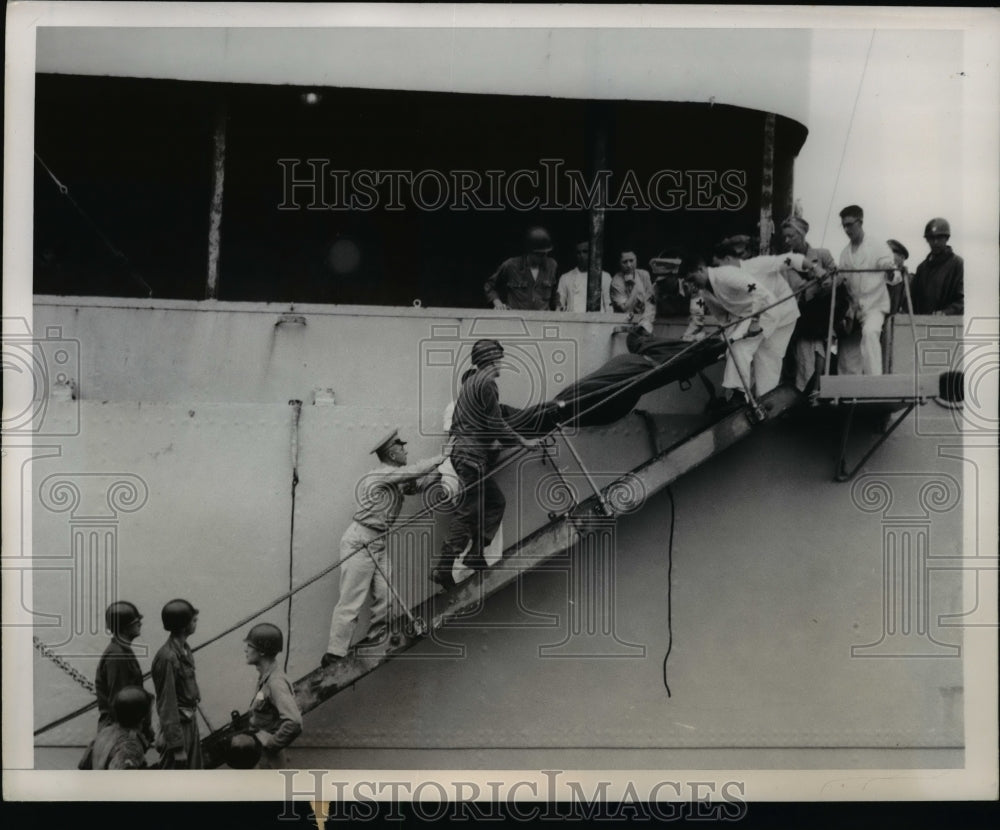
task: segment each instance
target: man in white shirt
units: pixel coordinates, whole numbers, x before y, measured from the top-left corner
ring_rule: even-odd
[[[563,274],[559,280],[557,290],[557,307],[559,311],[587,312],[588,275],[590,264],[590,254],[589,241],[577,243],[575,252],[577,265],[574,269]],[[611,277],[607,272],[601,271],[601,299],[600,312],[607,312],[611,310],[610,297]]]
[[[838,374],[882,375],[882,358],[881,337],[884,320],[890,309],[890,298],[886,284],[887,274],[880,271],[868,273],[845,273],[843,283],[851,298],[855,316],[854,331],[847,337],[838,339]],[[840,254],[838,266],[842,270],[873,269],[892,270],[895,266],[894,256],[887,244],[866,238],[863,228],[863,209],[856,205],[851,205],[840,211],[841,224],[850,242]]]

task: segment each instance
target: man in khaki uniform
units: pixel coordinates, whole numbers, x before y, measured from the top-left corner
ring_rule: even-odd
[[[332,615],[327,651],[322,658],[322,666],[326,668],[345,656],[350,646],[359,613],[367,596],[371,595],[371,619],[365,640],[375,641],[385,633],[388,613],[388,584],[389,568],[385,539],[399,515],[405,495],[412,495],[429,486],[437,477],[428,475],[445,459],[441,454],[407,467],[406,442],[400,439],[396,428],[372,449],[382,464],[364,476],[358,487],[359,508],[340,542],[340,595]]]
[[[277,664],[276,657],[283,649],[283,634],[277,626],[269,623],[261,623],[250,629],[245,640],[245,652],[247,664],[256,666],[259,674],[254,696],[250,706],[249,719],[250,728],[263,748],[257,769],[286,769],[290,766],[285,748],[302,732],[302,716],[290,684],[285,674]]]
[[[196,678],[193,654],[187,640],[197,630],[198,610],[186,599],[176,599],[166,603],[161,613],[164,629],[171,633],[169,638],[156,654],[152,664],[152,675],[156,692],[156,703],[160,724],[160,732],[156,744],[161,753],[160,769],[203,769],[198,723],[196,717],[200,694]]]

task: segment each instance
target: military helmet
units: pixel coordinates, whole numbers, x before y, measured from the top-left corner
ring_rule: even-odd
[[[274,656],[283,650],[283,635],[281,630],[276,626],[270,623],[260,623],[251,628],[244,641],[249,643],[263,655]]]
[[[538,227],[533,227],[526,232],[525,237],[525,247],[529,252],[539,254],[547,254],[552,250],[553,244],[550,236],[544,228]]]
[[[135,622],[142,619],[142,615],[133,603],[126,601],[117,601],[108,606],[105,613],[106,628],[114,634],[119,634]]]
[[[947,220],[939,217],[930,220],[926,225],[924,235],[925,239],[941,235],[951,237],[950,226]]]
[[[199,612],[191,603],[183,599],[174,599],[164,605],[161,614],[164,629],[172,633],[176,633],[185,629]]]
[[[478,341],[472,346],[471,359],[472,363],[478,367],[500,360],[504,356],[504,351],[502,345],[498,341],[490,339],[483,339]]]
[[[254,734],[243,732],[232,736],[229,741],[225,754],[225,759],[228,766],[234,769],[251,769],[256,766],[262,754],[262,745]]]
[[[129,686],[123,688],[116,693],[112,701],[111,707],[116,722],[125,728],[134,728],[140,725],[148,712],[150,701],[149,696],[145,690],[136,686]]]

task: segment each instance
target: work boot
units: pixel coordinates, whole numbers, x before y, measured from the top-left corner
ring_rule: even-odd
[[[480,545],[471,550],[465,558],[462,563],[465,567],[475,571],[482,571],[488,569],[489,565],[484,556],[483,549],[484,546]]]
[[[321,659],[321,667],[325,669],[329,668],[345,658],[344,656],[326,652]]]

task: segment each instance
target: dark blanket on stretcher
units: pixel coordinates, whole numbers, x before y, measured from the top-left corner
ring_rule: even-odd
[[[596,426],[610,424],[628,415],[643,395],[676,381],[685,381],[716,361],[725,351],[725,343],[719,335],[695,343],[662,339],[647,335],[630,334],[628,338],[629,353],[615,356],[600,367],[560,391],[552,401],[523,409],[502,406],[504,417],[516,431],[527,436],[538,436],[551,431],[559,424],[570,422],[576,426]]]

